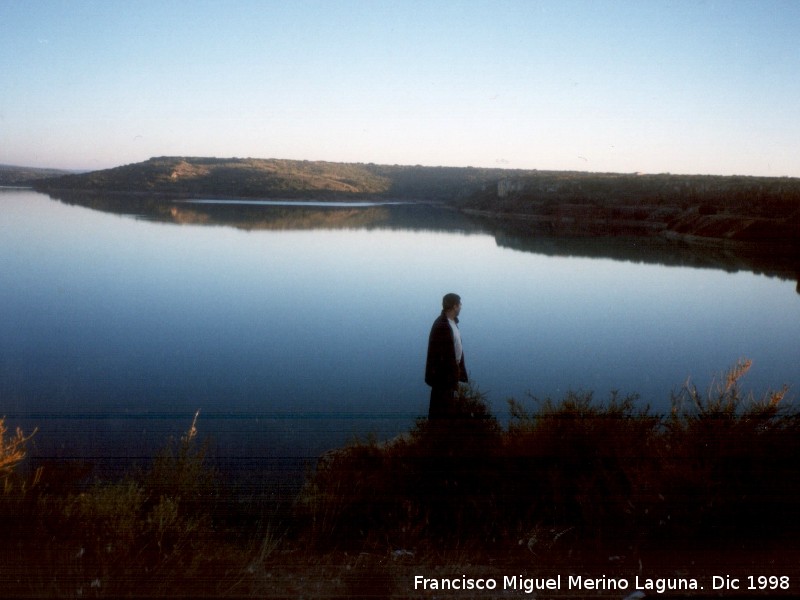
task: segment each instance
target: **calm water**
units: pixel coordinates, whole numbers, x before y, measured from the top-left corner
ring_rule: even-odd
[[[428,390],[422,380],[427,333],[445,292],[458,291],[463,299],[461,326],[470,375],[503,419],[508,397],[561,397],[568,389],[638,393],[657,410],[667,410],[670,393],[689,378],[702,387],[742,356],[755,361],[744,385],[758,392],[800,382],[800,301],[794,281],[754,274],[514,250],[456,214],[424,207],[341,206],[321,216],[313,206],[291,209],[263,206],[258,210],[281,210],[280,214],[246,214],[243,207],[226,207],[224,225],[209,225],[200,205],[176,204],[160,217],[137,218],[66,204],[34,192],[0,191],[0,406],[10,426],[38,427],[35,455],[115,459],[150,456],[170,436],[180,436],[200,408],[199,430],[212,438],[218,456],[247,464],[314,456],[357,435],[387,438],[408,428],[427,411]]]

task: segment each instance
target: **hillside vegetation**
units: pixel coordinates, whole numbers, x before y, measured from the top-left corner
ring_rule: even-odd
[[[464,168],[435,168],[267,159],[160,157],[143,162],[89,173],[55,178],[41,182],[36,187],[42,191],[67,190],[160,194],[172,196],[209,196],[245,198],[362,198],[389,197],[397,199],[430,199],[449,200],[472,193],[475,189],[501,176],[504,171]]]
[[[26,187],[31,186],[33,182],[41,179],[57,177],[68,174],[68,172],[63,170],[42,168],[11,166],[13,165],[0,165],[0,186],[21,186]]]
[[[556,234],[582,235],[623,234],[653,235],[694,240],[720,240],[731,242],[796,245],[800,237],[800,179],[787,178],[614,174],[562,173],[536,173],[502,178],[495,187],[473,195],[464,207],[477,214],[501,215],[528,222],[530,228],[543,230]]]

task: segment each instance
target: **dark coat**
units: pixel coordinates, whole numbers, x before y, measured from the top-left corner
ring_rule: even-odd
[[[468,382],[463,351],[460,363],[456,363],[453,332],[445,312],[443,310],[441,314],[433,323],[429,337],[425,374],[425,383],[434,388],[456,390],[459,382]]]

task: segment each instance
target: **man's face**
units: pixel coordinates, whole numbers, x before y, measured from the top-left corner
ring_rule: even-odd
[[[462,305],[460,302],[453,307],[454,313],[455,316],[458,317],[460,313]]]

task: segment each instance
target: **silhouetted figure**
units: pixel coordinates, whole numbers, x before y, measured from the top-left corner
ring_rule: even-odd
[[[468,381],[460,332],[458,328],[459,316],[461,309],[461,297],[451,292],[443,296],[441,314],[433,323],[429,337],[425,374],[425,381],[431,388],[428,419],[432,420],[455,417],[458,412],[457,400],[459,383]]]

